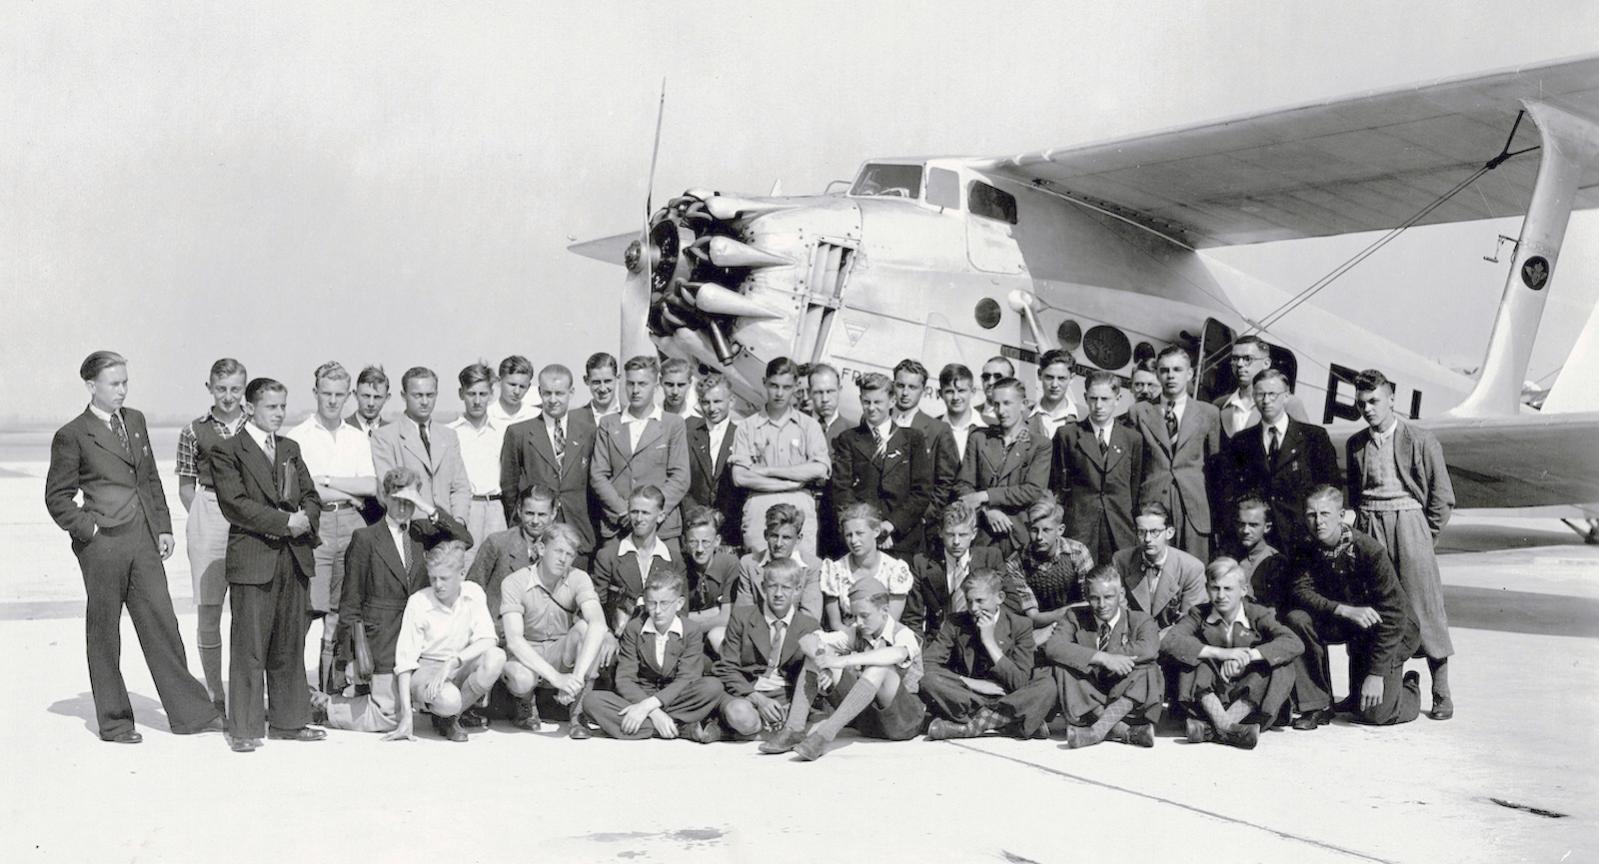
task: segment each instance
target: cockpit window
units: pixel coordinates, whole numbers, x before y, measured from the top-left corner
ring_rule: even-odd
[[[1017,204],[1014,196],[982,181],[973,181],[970,187],[968,197],[968,208],[972,214],[1016,225],[1018,221]]]
[[[884,164],[872,163],[864,166],[849,193],[855,196],[879,196],[915,199],[920,194],[922,178],[922,166],[913,164]]]

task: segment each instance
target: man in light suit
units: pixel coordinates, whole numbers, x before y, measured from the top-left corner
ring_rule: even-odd
[[[690,489],[680,505],[680,515],[686,518],[689,511],[700,506],[709,507],[722,515],[722,538],[729,546],[742,546],[740,524],[744,497],[743,490],[734,484],[729,464],[733,449],[736,426],[731,414],[731,390],[722,373],[712,371],[705,374],[696,383],[697,399],[700,415],[685,418],[685,429],[690,456]]]
[[[404,466],[413,469],[421,479],[423,495],[464,524],[469,516],[472,492],[456,433],[444,425],[431,423],[438,390],[438,377],[433,371],[424,367],[413,367],[402,375],[402,397],[406,405],[404,418],[378,430],[372,437],[371,447],[376,476],[384,476],[392,468]]]
[[[996,424],[971,430],[954,492],[955,496],[980,513],[976,546],[996,545],[1007,556],[1025,541],[1025,529],[1021,522],[1022,515],[1047,489],[1050,467],[1050,442],[1035,440],[1026,421],[1022,384],[1013,377],[996,381],[991,390],[990,403],[997,417]]]
[[[1113,565],[1124,581],[1129,607],[1152,617],[1162,633],[1195,606],[1206,601],[1204,564],[1194,557],[1170,545],[1173,531],[1164,505],[1157,501],[1140,504],[1135,520],[1135,531],[1140,544],[1116,553],[1112,559]]]
[[[134,727],[134,714],[120,670],[121,616],[126,605],[172,731],[178,734],[221,730],[220,721],[203,685],[188,672],[185,652],[168,591],[163,562],[176,549],[169,514],[142,413],[123,407],[128,381],[126,360],[115,352],[97,351],[84,360],[79,371],[91,398],[88,409],[55,432],[45,486],[45,502],[52,519],[69,534],[83,577],[87,597],[85,626],[89,672],[99,736],[107,742],[134,744],[143,739]]]
[[[690,463],[685,424],[680,416],[664,413],[654,401],[659,378],[659,364],[655,356],[640,356],[629,359],[624,366],[624,388],[628,408],[622,413],[602,416],[596,434],[590,468],[591,491],[602,511],[599,535],[607,541],[623,533],[632,491],[647,486],[657,487],[663,495],[667,518],[658,531],[661,539],[674,539],[681,535],[680,505],[690,486]]]
[[[552,364],[541,370],[537,379],[542,412],[540,416],[513,424],[507,430],[501,453],[500,483],[507,507],[507,523],[515,525],[515,509],[529,489],[539,486],[555,491],[561,518],[577,531],[582,543],[575,566],[586,571],[596,544],[589,488],[589,472],[596,431],[591,415],[568,410],[573,386],[573,375],[564,365]]]
[[[276,434],[286,414],[286,387],[273,379],[259,378],[248,383],[245,397],[252,407],[251,418],[241,433],[213,450],[211,456],[219,506],[230,525],[225,571],[230,588],[229,745],[235,752],[248,753],[260,747],[264,736],[282,740],[315,741],[325,738],[326,732],[308,727],[312,714],[304,665],[305,619],[309,610],[309,581],[315,575],[314,549],[318,542],[321,503],[296,441]]]
[[[1340,483],[1336,453],[1325,428],[1297,421],[1286,412],[1286,401],[1289,396],[1286,377],[1278,370],[1268,369],[1257,374],[1251,386],[1261,419],[1259,423],[1228,438],[1219,463],[1224,500],[1234,500],[1247,492],[1258,494],[1269,504],[1274,535],[1270,539],[1277,548],[1286,549],[1298,545],[1303,538],[1303,503],[1308,492],[1317,485]]]
[[[890,418],[890,380],[880,373],[867,373],[858,383],[862,414],[862,423],[840,435],[832,445],[831,495],[835,506],[841,513],[855,503],[871,503],[883,517],[879,546],[885,543],[895,557],[907,561],[923,548],[923,527],[932,491],[932,460],[921,434],[913,428],[896,426]]]
[[[840,376],[837,369],[827,363],[811,364],[807,379],[812,415],[816,418],[830,447],[844,431],[853,427],[853,423],[841,414],[839,405],[840,387]],[[837,509],[833,501],[829,485],[821,490],[817,500],[817,554],[820,559],[832,560],[843,556],[847,551],[837,528]]]
[[[1084,420],[1062,426],[1053,440],[1050,487],[1066,507],[1066,534],[1086,545],[1098,562],[1109,562],[1115,552],[1135,545],[1133,514],[1135,490],[1143,472],[1144,453],[1142,436],[1129,427],[1115,422],[1114,412],[1120,397],[1120,380],[1112,373],[1099,371],[1089,374],[1083,390],[1089,416]]]
[[[1219,413],[1215,407],[1190,398],[1188,388],[1193,376],[1192,362],[1186,350],[1172,344],[1157,354],[1156,367],[1163,391],[1159,404],[1136,403],[1129,415],[1144,441],[1145,461],[1137,499],[1141,503],[1162,502],[1171,515],[1176,547],[1203,561],[1209,558],[1212,523],[1207,475],[1222,446]]]

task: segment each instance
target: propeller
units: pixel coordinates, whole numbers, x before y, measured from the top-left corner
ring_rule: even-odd
[[[628,247],[624,256],[627,273],[622,291],[621,306],[621,355],[623,360],[642,355],[654,357],[655,347],[650,338],[647,325],[651,302],[651,276],[656,264],[654,247],[649,238],[649,221],[653,211],[653,186],[664,114],[665,82],[663,77],[648,177],[642,227]],[[607,241],[600,240],[581,245],[596,245]]]

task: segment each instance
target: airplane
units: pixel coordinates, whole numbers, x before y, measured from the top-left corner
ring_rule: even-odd
[[[1080,372],[1105,369],[1127,377],[1136,361],[1176,343],[1199,359],[1195,397],[1208,400],[1235,389],[1226,353],[1237,335],[1258,333],[1304,403],[1341,438],[1360,426],[1351,384],[1356,370],[1376,366],[1399,384],[1396,406],[1441,439],[1460,507],[1578,506],[1591,518],[1599,514],[1599,394],[1599,356],[1563,370],[1539,412],[1523,403],[1522,385],[1572,209],[1599,206],[1599,58],[1598,54],[1341,98],[1102,142],[999,156],[870,159],[846,186],[816,195],[747,197],[694,188],[653,209],[641,230],[569,246],[578,254],[626,266],[621,325],[624,357],[658,351],[723,371],[738,399],[759,406],[764,365],[775,357],[834,364],[845,376],[888,370],[903,356],[976,368],[994,354],[1011,358],[1021,379],[1046,349],[1068,350]],[[1526,214],[1483,365],[1475,379],[1303,301],[1327,279],[1295,295],[1230,267],[1205,250],[1260,242],[1386,230],[1351,266],[1409,227]],[[1471,183],[1492,171],[1493,184]]]

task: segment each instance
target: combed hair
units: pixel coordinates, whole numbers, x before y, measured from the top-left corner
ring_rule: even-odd
[[[838,523],[841,533],[845,524],[851,521],[861,519],[867,520],[870,525],[875,526],[881,523],[882,519],[879,508],[875,505],[869,502],[862,501],[851,504],[842,509],[838,516]]]
[[[860,393],[883,391],[888,393],[892,388],[892,383],[888,377],[882,373],[872,372],[861,375],[857,382],[857,387]]]
[[[409,385],[414,381],[424,379],[430,379],[437,383],[438,377],[434,371],[426,367],[416,366],[408,369],[404,372],[401,378],[402,392],[408,389]]]
[[[548,364],[538,374],[538,378],[541,383],[546,377],[564,379],[568,388],[570,388],[573,382],[573,374],[567,367],[561,364]],[[502,372],[502,376],[506,373]]]
[[[814,379],[817,375],[824,374],[831,374],[837,380],[840,378],[838,370],[830,364],[822,363],[817,363],[811,365],[808,375],[808,379]]]
[[[1148,501],[1140,504],[1134,515],[1135,519],[1144,516],[1158,516],[1162,519],[1165,526],[1169,528],[1173,526],[1170,510],[1164,502],[1158,501]]]
[[[519,506],[530,500],[539,500],[554,505],[558,499],[557,493],[549,487],[541,484],[534,484],[521,491],[517,499]]]
[[[1392,382],[1384,373],[1379,370],[1373,368],[1364,370],[1356,374],[1353,383],[1357,392],[1371,392],[1383,387],[1387,387],[1390,393],[1394,393],[1394,386]]]
[[[1275,379],[1281,381],[1285,389],[1290,389],[1288,379],[1285,373],[1280,370],[1273,368],[1267,368],[1256,374],[1251,381],[1251,387],[1258,385],[1263,381]]]
[[[287,393],[287,387],[275,379],[261,377],[253,379],[246,384],[245,395],[246,401],[254,404],[265,394],[271,392],[278,392]]]
[[[1041,377],[1049,366],[1060,364],[1066,365],[1069,373],[1073,370],[1075,365],[1069,353],[1059,349],[1051,349],[1043,354],[1038,362],[1038,373]]]
[[[1341,508],[1346,504],[1345,492],[1340,487],[1329,484],[1318,484],[1307,493],[1305,500],[1307,504],[1312,501],[1325,500],[1335,500]]]
[[[730,388],[724,374],[718,371],[708,370],[697,379],[695,386],[698,397],[703,401],[709,393],[719,388]]]
[[[1026,521],[1029,525],[1047,519],[1064,520],[1064,510],[1056,498],[1052,494],[1046,493],[1038,498],[1029,505],[1026,512]]]
[[[767,509],[765,517],[765,531],[769,532],[778,527],[791,526],[795,528],[796,532],[802,532],[805,521],[805,514],[794,505],[784,502],[775,504]]]
[[[723,515],[713,507],[701,505],[689,509],[684,517],[682,526],[684,534],[695,527],[712,527],[713,533],[720,534],[724,521]]]
[[[529,359],[521,355],[510,355],[503,359],[498,366],[498,376],[502,378],[517,374],[532,375],[534,371],[533,365]]]
[[[1010,359],[1002,355],[995,355],[984,362],[983,366],[993,363],[1003,363],[1007,370],[1007,376],[1014,377],[1015,373],[1015,369],[1014,365]]]
[[[1269,349],[1266,342],[1258,336],[1253,334],[1249,334],[1235,338],[1231,347],[1246,346],[1250,346],[1257,355],[1263,358],[1269,358],[1270,354]]]
[[[1206,583],[1210,584],[1231,573],[1236,572],[1243,578],[1242,567],[1236,559],[1226,556],[1220,556],[1211,561],[1205,568]]]
[[[960,587],[963,594],[969,595],[974,587],[984,587],[996,596],[1003,597],[1003,574],[995,568],[976,568],[963,580]]]
[[[777,357],[767,363],[764,373],[763,380],[769,380],[777,376],[788,375],[798,377],[797,365],[789,357]]]
[[[245,366],[237,359],[226,357],[215,361],[210,368],[208,380],[213,381],[235,375],[248,376]]]
[[[1014,390],[1018,398],[1025,398],[1026,393],[1024,385],[1017,379],[1013,377],[1006,377],[998,380],[990,387],[991,392],[996,392],[1002,389],[1007,389]]]
[[[901,372],[910,372],[918,375],[924,385],[929,380],[929,373],[927,368],[918,360],[911,358],[905,358],[898,362],[893,369],[893,373],[896,378]]]
[[[770,560],[762,566],[762,584],[773,581],[793,587],[797,587],[801,585],[805,567],[801,562],[795,560],[791,557]]]
[[[608,367],[614,373],[619,372],[617,359],[612,355],[606,352],[596,352],[588,357],[585,363],[585,378],[598,369]]]
[[[459,540],[450,539],[441,542],[426,550],[424,557],[427,569],[431,573],[435,570],[440,570],[454,574],[465,570],[466,558],[466,545]]]
[[[644,587],[645,592],[659,590],[671,590],[681,598],[686,592],[686,581],[683,574],[675,569],[665,568],[653,569]]]
[[[313,389],[318,388],[323,380],[344,381],[349,382],[351,377],[348,371],[338,361],[329,361],[318,366],[313,375]]]
[[[1172,344],[1160,349],[1155,358],[1157,366],[1159,361],[1170,356],[1178,356],[1182,357],[1191,369],[1193,366],[1193,361],[1191,356],[1187,349],[1179,345]]]
[[[964,502],[957,500],[945,506],[942,511],[940,523],[942,531],[960,527],[971,527],[975,528],[977,519],[977,510]]]
[[[458,381],[460,388],[465,389],[473,386],[478,383],[492,384],[494,380],[494,373],[486,364],[479,362],[464,367],[458,375]]]
[[[658,382],[660,375],[660,363],[656,356],[640,355],[628,359],[624,365],[624,371],[630,372],[643,370],[649,372]]]
[[[106,369],[118,366],[124,366],[128,363],[125,358],[117,352],[106,350],[99,350],[88,355],[80,366],[80,376],[82,380],[87,381],[96,379],[100,373]]]
[[[1111,584],[1119,588],[1124,586],[1122,577],[1113,565],[1107,563],[1094,566],[1082,580],[1082,585],[1085,592],[1090,584],[1097,582],[1104,584]]]
[[[420,478],[416,471],[408,467],[398,466],[385,472],[382,479],[382,484],[385,495],[391,495],[400,490],[411,486],[420,484]]]
[[[664,510],[665,500],[664,493],[659,487],[652,484],[647,484],[632,490],[628,497],[629,501],[638,498],[644,498],[653,502],[658,509]]]
[[[1090,388],[1101,385],[1110,385],[1113,393],[1120,393],[1122,385],[1120,375],[1107,371],[1099,370],[1089,373],[1086,377],[1084,387],[1085,393]]]
[[[687,360],[675,357],[669,358],[661,365],[661,374],[682,372],[692,376],[694,371],[691,363]]]
[[[558,539],[574,552],[580,551],[582,547],[581,536],[576,528],[565,522],[553,522],[544,529],[540,536],[540,541],[547,547]]]
[[[974,380],[974,375],[968,367],[959,363],[949,363],[942,368],[939,375],[939,388],[942,390],[963,382],[970,385]]]
[[[357,377],[356,385],[381,386],[387,389],[391,383],[382,365],[369,365],[364,367]]]
[[[1235,512],[1247,509],[1262,509],[1269,522],[1271,517],[1271,510],[1262,495],[1254,491],[1247,491],[1237,498],[1235,504]]]

